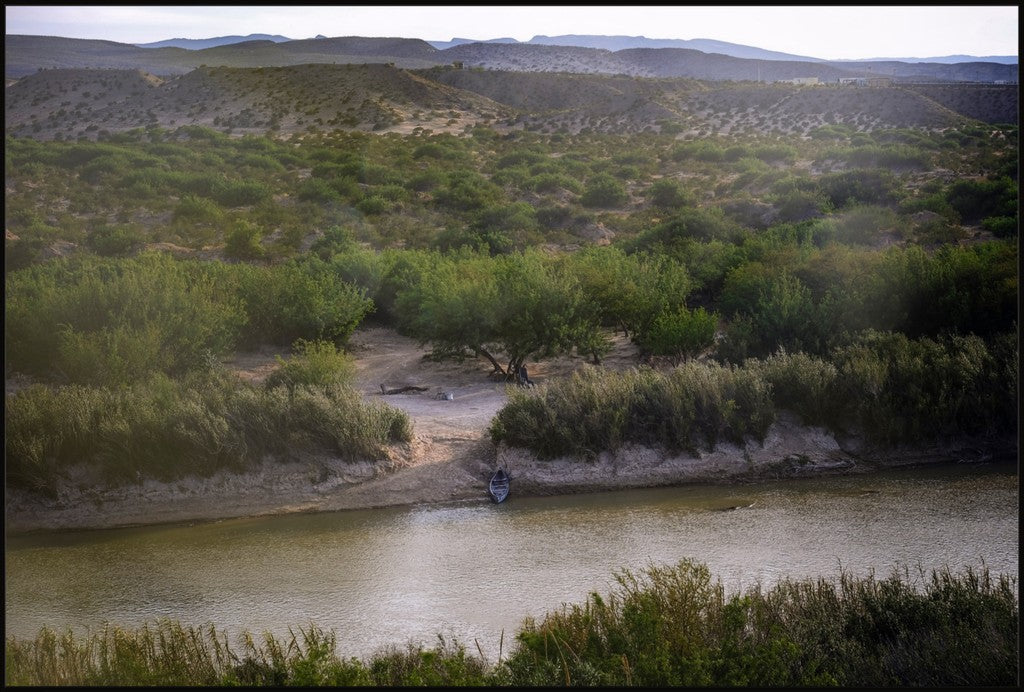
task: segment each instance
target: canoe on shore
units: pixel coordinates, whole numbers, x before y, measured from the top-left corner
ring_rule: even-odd
[[[489,493],[491,498],[495,503],[499,503],[506,499],[509,492],[510,478],[502,468],[498,468],[491,478],[489,484]]]

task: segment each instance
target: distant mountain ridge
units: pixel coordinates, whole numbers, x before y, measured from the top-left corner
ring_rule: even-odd
[[[750,59],[777,60],[793,60],[813,62],[825,62],[817,58],[796,55],[711,39],[651,39],[641,36],[564,35],[556,36],[537,35],[525,43],[536,45],[552,45],[597,48],[616,52],[622,50],[641,48],[679,48],[696,50],[707,53],[716,53],[729,56]]]
[[[250,34],[246,36],[236,35],[199,39],[174,38],[155,42],[132,44],[141,48],[159,48],[172,47],[190,50],[197,50],[250,41],[271,41],[276,43],[292,41],[293,39],[280,35],[258,34]]]
[[[653,47],[608,48],[652,41],[641,37],[533,37],[534,43],[499,38],[485,43],[453,38],[452,47],[440,49],[425,40],[396,37],[323,37],[280,41],[255,35],[209,39],[223,42],[210,48],[144,47],[107,41],[21,35],[5,35],[5,77],[16,80],[42,69],[140,69],[158,76],[182,75],[201,66],[244,67],[281,67],[305,64],[388,64],[408,70],[451,64],[488,70],[628,75],[635,77],[679,77],[715,81],[747,81],[814,80],[833,84],[844,78],[855,79],[883,78],[901,82],[969,82],[1017,84],[1018,65],[979,61],[951,63],[886,61],[824,61],[774,52],[707,39],[681,43],[700,46],[704,49],[664,46],[676,40],[658,40]],[[589,42],[592,46],[562,45]],[[743,53],[745,57],[730,55],[729,51]]]
[[[426,41],[432,46],[439,50],[443,50],[460,45],[472,43],[520,43],[515,38],[500,38],[483,40],[479,39],[469,39],[456,37],[449,41]]]
[[[1018,56],[1014,55],[998,56],[973,56],[959,54],[961,55],[954,55],[924,58],[871,58],[855,60],[836,60],[831,62],[890,62],[894,61],[910,63],[916,63],[925,62],[945,64],[955,64],[969,62],[990,62],[1010,65],[1014,65],[1018,64]]]
[[[833,60],[769,50],[757,47],[706,38],[688,39],[655,39],[642,36],[612,35],[585,35],[569,34],[556,36],[536,35],[524,43],[509,37],[485,39],[474,39],[454,37],[449,41],[425,41],[439,51],[470,43],[490,43],[569,46],[573,47],[596,48],[612,51],[637,48],[684,48],[748,59],[801,61],[812,62],[903,62],[918,63],[923,62],[949,64],[964,62],[996,62],[1002,64],[1018,64],[1018,55],[989,56],[953,55],[933,57],[885,57]],[[200,39],[177,38],[147,43],[131,44],[141,48],[160,48],[173,47],[191,50],[199,50],[249,41],[271,41],[277,43],[309,39],[293,39],[281,35],[259,34],[250,34],[246,36],[233,35]],[[328,38],[319,34],[316,39]]]

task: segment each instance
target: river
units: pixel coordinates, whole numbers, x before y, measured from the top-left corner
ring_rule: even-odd
[[[107,622],[132,628],[165,616],[189,625],[213,624],[234,643],[243,630],[280,634],[313,624],[336,633],[339,655],[367,657],[386,645],[437,644],[437,635],[459,640],[475,654],[478,644],[490,661],[508,649],[524,616],[540,617],[564,603],[582,602],[592,590],[604,594],[614,587],[614,572],[693,559],[704,562],[731,593],[759,582],[767,587],[783,578],[836,577],[842,568],[858,575],[888,576],[894,566],[930,569],[987,565],[992,573],[1018,573],[1019,489],[1017,463],[935,464],[863,475],[824,477],[735,486],[698,485],[551,497],[516,497],[514,478],[510,498],[501,505],[483,502],[293,515],[123,529],[19,535],[6,539],[6,636],[33,637],[43,625],[84,633]]]

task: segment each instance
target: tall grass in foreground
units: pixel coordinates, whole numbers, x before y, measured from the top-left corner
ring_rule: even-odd
[[[214,626],[188,627],[167,619],[131,631],[110,625],[81,638],[43,628],[33,640],[6,639],[5,685],[370,686],[783,686],[796,685],[872,687],[903,686],[1009,686],[1018,684],[1018,605],[1015,578],[967,568],[962,573],[895,570],[886,580],[840,573],[838,580],[806,579],[729,595],[703,564],[685,560],[673,566],[650,566],[637,574],[626,569],[616,575],[617,589],[603,597],[593,592],[583,604],[568,605],[538,621],[525,619],[509,657],[492,662],[441,636],[437,646],[386,647],[366,660],[338,655],[335,635],[311,625],[282,639],[265,632],[261,639],[244,632],[235,647]]]
[[[866,687],[966,685],[1013,685],[1018,679],[1018,609],[1015,578],[966,569],[960,576],[943,570],[921,575],[917,589],[908,570],[880,580],[871,575],[860,579],[844,572],[837,583],[823,579],[783,582],[767,591],[756,587],[730,597],[702,564],[685,561],[673,567],[650,567],[639,575],[626,571],[616,575],[618,590],[605,599],[593,593],[585,604],[568,606],[537,624],[527,621],[518,637],[521,645],[506,663],[516,683],[533,685],[740,686],[781,686],[832,685]]]
[[[52,494],[60,477],[74,465],[94,466],[109,483],[128,483],[143,478],[170,480],[190,475],[208,476],[222,469],[241,471],[268,456],[284,461],[310,453],[328,453],[350,461],[384,459],[387,445],[411,440],[411,423],[405,412],[382,403],[366,404],[359,393],[344,383],[334,381],[324,385],[296,384],[266,387],[249,384],[225,371],[215,371],[176,381],[158,373],[143,381],[118,387],[93,387],[77,385],[55,388],[37,384],[5,398],[7,483]]]

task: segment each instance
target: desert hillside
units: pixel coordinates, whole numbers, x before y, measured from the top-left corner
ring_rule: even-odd
[[[824,124],[845,123],[867,132],[880,128],[946,128],[970,118],[987,122],[1013,122],[1018,102],[1015,85],[966,85],[939,87],[866,87],[708,82],[679,78],[640,79],[613,75],[496,71],[449,68],[410,70],[382,64],[335,65],[317,64],[286,67],[245,68],[203,67],[181,75],[160,77],[141,70],[53,69],[26,76],[6,86],[5,127],[8,134],[39,139],[98,139],[114,133],[154,126],[168,128],[197,125],[229,133],[279,136],[345,130],[409,132],[415,128],[459,132],[478,123],[574,134],[582,131],[624,133],[658,131],[667,125],[682,133],[720,134],[805,135]]]

